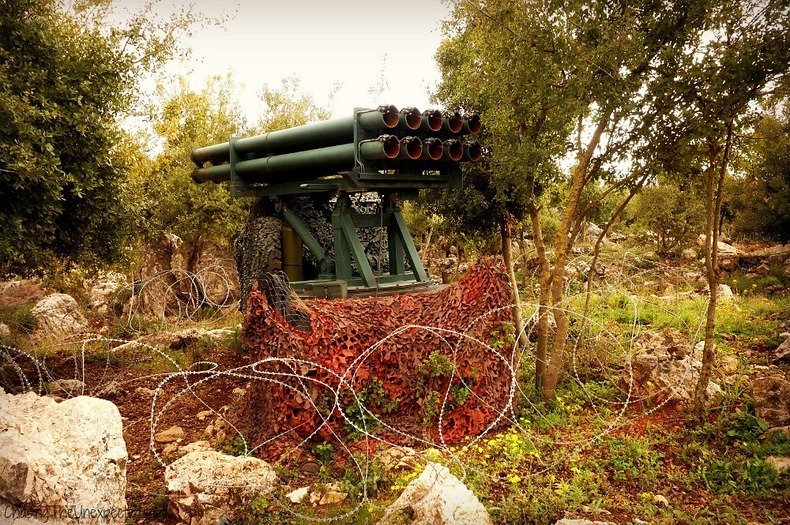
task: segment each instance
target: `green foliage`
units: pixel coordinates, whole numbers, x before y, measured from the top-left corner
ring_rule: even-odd
[[[178,51],[177,36],[197,19],[190,12],[162,21],[149,5],[143,8],[147,15],[130,20],[126,26],[114,26],[108,22],[111,2],[86,1],[68,4],[58,0],[5,0],[0,3],[0,120],[0,215],[0,272],[34,273],[57,260],[87,264],[112,262],[122,259],[124,244],[131,234],[130,211],[124,197],[125,180],[132,160],[124,154],[118,122],[135,101],[135,88],[139,78]]]
[[[132,67],[130,57],[118,53],[115,42],[96,28],[84,27],[72,16],[63,12],[61,4],[50,0],[25,0],[0,3],[0,82],[4,87],[0,95],[0,197],[4,204],[0,209],[0,259],[5,265],[4,271],[31,272],[57,258],[91,262],[118,260],[126,226],[124,204],[120,199],[125,170],[112,151],[119,138],[114,118],[127,107],[126,98],[132,86],[129,77]]]
[[[342,397],[345,402],[344,414],[347,419],[346,425],[350,438],[354,439],[362,435],[363,431],[369,432],[376,428],[379,424],[374,414],[385,414],[390,413],[397,409],[400,400],[390,399],[378,378],[372,377],[367,385],[353,395],[348,392],[344,392]]]
[[[655,450],[649,440],[631,437],[613,437],[602,442],[608,451],[605,455],[604,466],[608,468],[611,473],[613,482],[629,482],[644,490],[650,490],[657,480],[659,475],[662,459],[662,454]]]
[[[631,213],[639,227],[650,231],[655,234],[656,252],[659,256],[665,257],[676,256],[685,248],[691,246],[698,235],[704,231],[704,205],[698,193],[687,189],[683,191],[676,184],[666,183],[645,188],[636,198],[632,204]]]
[[[159,98],[149,112],[157,139],[163,142],[164,149],[150,164],[139,166],[142,171],[133,175],[131,193],[136,196],[138,229],[146,240],[155,241],[167,232],[176,234],[189,244],[199,250],[202,243],[209,241],[226,242],[239,231],[246,215],[246,202],[231,197],[226,184],[195,184],[188,175],[194,168],[190,155],[192,149],[226,141],[231,137],[244,134],[248,127],[240,112],[232,76],[223,77],[212,77],[201,91],[193,91],[184,78],[179,79],[174,95],[167,93],[165,86],[160,85],[158,90]]]
[[[767,113],[762,116],[747,144],[751,145],[751,154],[742,167],[743,173],[726,181],[726,211],[733,216],[732,223],[732,235],[742,239],[762,239],[783,242],[790,242],[790,153],[790,107],[786,98],[781,104],[783,108],[781,113]]]
[[[313,448],[313,452],[316,458],[324,467],[328,467],[332,462],[336,453],[332,444],[327,442],[321,442],[323,443],[316,444]]]

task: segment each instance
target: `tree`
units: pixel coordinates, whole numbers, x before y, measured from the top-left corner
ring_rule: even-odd
[[[111,1],[79,1],[66,5],[57,0],[0,0],[0,119],[0,214],[0,272],[35,273],[54,260],[91,263],[118,261],[128,232],[128,208],[122,198],[127,169],[124,158],[115,151],[122,137],[117,121],[132,106],[137,81],[144,72],[152,70],[178,50],[177,35],[195,20],[191,13],[163,21],[154,16],[133,19],[126,27],[112,27],[107,22]]]
[[[766,112],[760,118],[753,133],[745,139],[750,154],[741,167],[741,173],[736,173],[726,181],[724,195],[734,216],[732,224],[734,236],[763,239],[786,243],[790,241],[790,108],[786,99],[771,112]]]
[[[652,136],[658,138],[656,157],[666,164],[671,164],[674,171],[703,181],[706,217],[704,252],[707,282],[711,292],[706,314],[705,339],[701,371],[695,394],[695,411],[701,421],[704,414],[707,386],[711,377],[715,360],[714,333],[719,279],[718,258],[718,243],[721,227],[724,181],[730,169],[732,160],[739,150],[739,135],[748,130],[756,117],[757,103],[769,94],[776,85],[785,81],[790,63],[790,4],[785,0],[721,0],[708,6],[704,27],[686,34],[679,52],[656,69],[656,81],[646,96],[646,104],[661,109],[662,118],[652,122]]]
[[[162,143],[162,150],[142,172],[133,176],[134,193],[138,204],[138,229],[146,241],[158,241],[164,233],[173,233],[183,240],[187,248],[187,271],[194,271],[208,241],[226,243],[240,230],[246,211],[245,203],[230,196],[226,184],[196,184],[189,176],[195,166],[190,155],[195,148],[228,141],[230,137],[244,135],[248,130],[247,120],[241,113],[232,76],[210,78],[201,91],[192,90],[184,77],[177,80],[174,93],[168,93],[168,88],[163,85],[158,86],[158,96],[150,106],[150,118],[155,136],[151,141]]]
[[[515,205],[524,207],[529,216],[540,265],[540,286],[536,354],[536,387],[546,399],[554,397],[569,333],[569,319],[563,307],[565,266],[573,243],[590,213],[605,199],[623,190],[624,200],[612,213],[617,216],[645,181],[654,174],[651,164],[634,162],[624,171],[618,162],[629,158],[646,140],[640,124],[658,117],[647,113],[640,100],[652,79],[652,69],[672,55],[685,32],[700,25],[705,13],[704,1],[690,6],[680,1],[579,2],[533,1],[528,2],[460,0],[454,3],[454,20],[448,27],[449,35],[436,56],[444,77],[436,97],[447,104],[482,112],[491,149],[490,182],[506,212],[500,217],[504,254],[515,286],[512,264],[507,261],[514,216],[508,211]],[[553,261],[549,253],[540,218],[542,191],[554,184],[565,185],[561,219],[553,240]],[[557,327],[549,345],[548,311],[553,312]]]
[[[705,219],[703,202],[696,188],[682,188],[673,181],[668,181],[644,188],[635,199],[632,213],[635,221],[643,229],[655,234],[656,252],[660,257],[675,257],[685,248],[691,245],[702,230]]]

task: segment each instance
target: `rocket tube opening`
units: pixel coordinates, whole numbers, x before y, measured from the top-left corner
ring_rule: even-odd
[[[463,157],[464,153],[464,149],[463,144],[459,141],[454,139],[450,139],[445,141],[443,145],[444,147],[444,158],[451,161],[456,162],[460,161]]]
[[[383,121],[385,127],[390,128],[395,128],[398,124],[400,119],[400,115],[396,106],[392,105],[383,105],[376,109],[381,112]]]
[[[399,139],[397,137],[389,135],[386,135],[378,138],[378,140],[382,143],[384,156],[389,159],[394,159],[399,155],[401,147]]]
[[[422,142],[419,138],[415,137],[406,137],[401,140],[401,148],[405,153],[408,158],[412,160],[416,160],[420,158],[422,154],[423,149]]]
[[[423,151],[425,159],[430,160],[437,161],[441,159],[443,155],[444,148],[441,140],[437,138],[431,137],[433,138],[428,138],[422,143],[424,144]]]
[[[401,113],[405,126],[410,130],[415,131],[419,129],[422,121],[422,114],[417,108],[413,107],[402,108],[400,113]]]
[[[474,162],[479,162],[482,158],[482,148],[479,143],[475,142],[467,142],[463,144],[464,153],[464,157],[467,161]]]
[[[448,113],[444,116],[443,123],[447,130],[453,133],[460,133],[463,127],[463,117],[457,112],[451,112],[453,113]]]
[[[438,110],[426,110],[422,115],[422,121],[423,125],[427,128],[427,131],[433,132],[437,132],[441,130],[443,120],[441,112]]]
[[[463,127],[464,131],[470,134],[476,134],[480,132],[481,128],[481,120],[479,114],[473,114],[464,118],[463,123]]]

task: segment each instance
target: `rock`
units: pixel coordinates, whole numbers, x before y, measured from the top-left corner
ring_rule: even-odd
[[[740,263],[740,252],[733,246],[719,240],[717,247],[718,247],[718,265],[721,270],[731,271],[737,269]],[[705,235],[703,234],[697,238],[697,244],[701,247],[705,247]]]
[[[775,364],[787,364],[790,360],[790,338],[783,341],[773,352],[772,361]]]
[[[781,427],[790,425],[790,382],[777,375],[762,377],[754,381],[752,385],[752,397],[754,398],[756,415],[761,419],[770,427]]]
[[[753,271],[760,276],[765,276],[769,274],[771,269],[769,265],[767,263],[763,262],[758,266]]]
[[[664,496],[659,494],[655,494],[654,496],[653,494],[652,502],[656,505],[661,506],[667,508],[670,506],[668,499]]]
[[[692,401],[702,363],[692,355],[691,349],[684,336],[673,329],[666,329],[659,334],[654,332],[646,332],[638,337],[635,343],[636,350],[631,360],[633,379],[636,386],[648,395],[659,401],[670,399],[687,403]],[[707,389],[707,394],[710,399],[721,391],[720,387],[711,381]],[[625,381],[631,379],[626,371]]]
[[[164,456],[170,456],[177,452],[179,449],[178,445],[174,443],[169,443],[163,449],[161,454]]]
[[[487,511],[474,494],[443,466],[435,463],[428,463],[423,473],[409,484],[399,498],[387,508],[378,525],[410,524],[415,525],[429,523],[435,525],[483,525],[492,523]]]
[[[309,487],[301,487],[287,494],[286,498],[293,503],[297,504],[302,502],[307,496],[309,492]]]
[[[770,428],[763,433],[761,437],[768,439],[774,436],[785,434],[790,436],[790,425],[786,426]]]
[[[50,294],[35,304],[30,313],[37,319],[38,325],[37,331],[53,337],[67,337],[88,331],[89,326],[76,301],[70,296],[66,294]]]
[[[790,470],[790,457],[782,457],[770,456],[765,459],[765,462],[773,467],[777,472],[781,474]]]
[[[11,334],[11,331],[9,327],[4,323],[0,323],[0,340],[10,338]]]
[[[46,384],[47,388],[46,389],[49,394],[61,397],[75,397],[83,394],[85,389],[85,385],[82,381],[74,379],[59,379]]]
[[[683,259],[692,261],[697,259],[698,255],[697,251],[692,248],[687,248],[682,251],[681,256]]]
[[[274,471],[269,464],[262,460],[246,456],[230,456],[214,451],[196,451],[183,456],[166,467],[165,476],[168,492],[168,510],[175,518],[192,525],[215,525],[223,519],[234,521],[238,519],[240,512],[259,496],[269,494],[275,490],[277,479]]]
[[[183,429],[178,426],[174,426],[159,432],[155,434],[154,438],[156,442],[161,443],[171,443],[183,439],[185,434]]]
[[[125,524],[125,498],[127,453],[123,437],[122,421],[118,409],[109,401],[83,396],[76,397],[59,403],[50,397],[40,397],[31,392],[16,396],[4,393],[0,388],[0,458],[0,516],[8,517],[11,513],[28,511],[28,515],[39,511],[38,519],[29,523],[71,524],[75,521],[57,516],[59,512],[78,508],[104,513],[102,524]],[[26,523],[20,520],[13,523]]]
[[[734,301],[734,294],[730,286],[723,284],[719,284],[717,288],[717,298],[719,302],[724,303],[728,303]]]
[[[211,410],[207,410],[199,412],[196,414],[196,418],[200,421],[202,421],[211,416],[215,414],[215,411]]]
[[[118,299],[122,290],[131,288],[126,281],[126,277],[122,274],[111,272],[91,287],[89,294],[89,308],[97,313],[102,315],[107,314]]]
[[[382,462],[386,473],[404,469],[412,469],[420,463],[420,459],[414,448],[406,447],[394,446],[389,448],[377,451],[373,459]]]

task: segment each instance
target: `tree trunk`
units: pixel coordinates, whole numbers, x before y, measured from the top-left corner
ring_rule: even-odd
[[[519,293],[518,283],[516,279],[512,251],[512,217],[508,215],[501,221],[501,233],[503,257],[510,282],[513,296],[512,301],[511,313],[513,322],[518,340],[518,352],[513,352],[513,359],[511,364],[514,370],[518,369],[521,351],[527,347],[529,343],[524,329],[521,305]]]
[[[557,384],[562,367],[569,326],[569,319],[563,307],[565,267],[569,253],[574,241],[574,225],[580,220],[579,213],[581,193],[588,182],[587,176],[591,160],[595,151],[608,124],[609,120],[608,115],[601,119],[584,151],[580,151],[577,165],[573,171],[573,179],[570,192],[562,220],[556,234],[555,241],[555,257],[551,285],[552,309],[556,324],[556,329],[553,340],[554,344],[545,374],[542,395],[543,400],[549,400],[555,397]]]
[[[729,121],[727,127],[727,134],[721,165],[716,170],[716,159],[718,152],[712,152],[710,158],[710,164],[706,174],[706,232],[705,255],[706,274],[709,291],[709,301],[706,312],[705,337],[700,375],[695,390],[693,411],[699,424],[703,423],[706,413],[705,406],[707,398],[707,387],[712,376],[716,355],[714,340],[719,277],[718,262],[718,245],[720,225],[722,193],[723,182],[728,166],[733,134],[733,122]]]
[[[548,308],[551,295],[551,279],[552,275],[541,226],[539,221],[538,210],[535,206],[530,206],[528,211],[530,216],[537,255],[539,263],[540,285],[537,330],[536,363],[535,386],[537,392],[542,396],[543,384],[547,362],[548,333],[549,329],[548,320]]]

